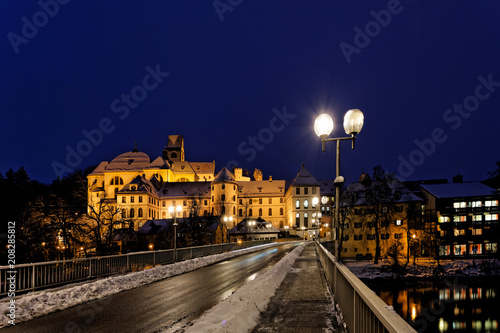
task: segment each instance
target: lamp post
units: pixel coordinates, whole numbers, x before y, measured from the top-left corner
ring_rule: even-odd
[[[177,261],[176,239],[177,237],[177,227],[178,225],[176,219],[176,215],[182,211],[182,206],[179,205],[175,207],[174,206],[170,206],[168,210],[174,217],[174,224],[173,222],[174,230],[174,261]]]
[[[335,203],[335,210],[334,233],[335,249],[334,254],[338,259],[339,249],[339,238],[340,202],[340,187],[344,181],[344,178],[340,176],[340,140],[351,140],[353,150],[355,147],[355,142],[356,136],[362,129],[364,121],[363,113],[357,109],[352,109],[347,112],[344,117],[344,130],[349,137],[329,138],[328,137],[333,130],[334,124],[331,116],[325,113],[318,116],[315,121],[314,126],[315,133],[320,137],[322,144],[322,151],[325,152],[325,142],[330,141],[336,141],[336,177],[334,181],[334,184],[336,188]]]
[[[230,229],[228,227],[228,221],[231,224],[233,220],[233,217],[231,216],[227,216],[227,215],[223,217],[223,220],[227,230],[227,243],[230,243],[230,232],[229,234]]]

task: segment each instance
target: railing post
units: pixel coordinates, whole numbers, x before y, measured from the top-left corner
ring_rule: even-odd
[[[36,265],[33,265],[32,274],[32,289],[34,292],[35,288],[35,273]]]
[[[130,254],[127,254],[126,259],[127,259],[126,264],[126,270],[129,271],[131,270],[130,258]]]
[[[92,258],[89,258],[89,278],[91,278],[92,274]]]

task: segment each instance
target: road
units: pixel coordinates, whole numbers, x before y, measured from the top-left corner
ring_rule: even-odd
[[[50,332],[154,332],[184,327],[197,318],[205,311],[222,301],[244,284],[252,280],[261,272],[272,266],[295,247],[298,243],[281,245],[238,257],[135,289],[127,291],[99,300],[54,313],[23,323],[3,329],[6,333],[23,332],[37,333]]]

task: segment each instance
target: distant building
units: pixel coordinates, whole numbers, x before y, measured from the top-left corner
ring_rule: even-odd
[[[253,219],[247,218],[240,222],[229,231],[230,241],[232,242],[242,240],[240,241],[262,240],[273,239],[277,239],[280,232],[277,228],[273,227],[272,223],[266,221],[261,218]]]
[[[274,228],[290,230],[291,235],[296,232],[302,237],[311,237],[318,233],[322,202],[328,203],[323,209],[323,218],[328,220],[327,214],[331,214],[332,197],[321,198],[321,185],[303,165],[294,181],[276,180],[270,176],[265,181],[261,170],[255,169],[254,180],[247,176],[243,176],[242,169],[234,168],[234,174],[225,168],[215,174],[215,162],[189,162],[185,160],[184,140],[182,135],[171,135],[161,156],[153,159],[137,149],[121,154],[109,162],[103,160],[88,177],[88,212],[97,211],[104,204],[112,207],[120,212],[117,217],[126,222],[132,222],[135,230],[139,229],[149,220],[169,219],[174,216],[169,211],[170,206],[183,206],[179,217],[184,218],[196,216],[219,216],[226,224],[227,228],[231,228],[243,220],[261,218],[271,223]]]
[[[420,186],[426,198],[427,209],[434,212],[439,240],[439,256],[445,258],[459,258],[475,256],[494,256],[498,253],[499,231],[499,202],[500,196],[497,190],[493,188],[478,182],[456,182],[447,184],[432,184]]]

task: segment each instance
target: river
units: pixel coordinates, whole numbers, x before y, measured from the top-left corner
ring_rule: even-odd
[[[376,283],[365,281],[367,285],[389,305],[393,306],[396,312],[408,322],[419,332],[444,332],[451,333],[458,332],[462,333],[469,332],[500,332],[500,286],[499,279],[491,278],[487,279],[483,278],[461,280],[451,279],[440,283],[426,282],[404,283],[406,282]]]

